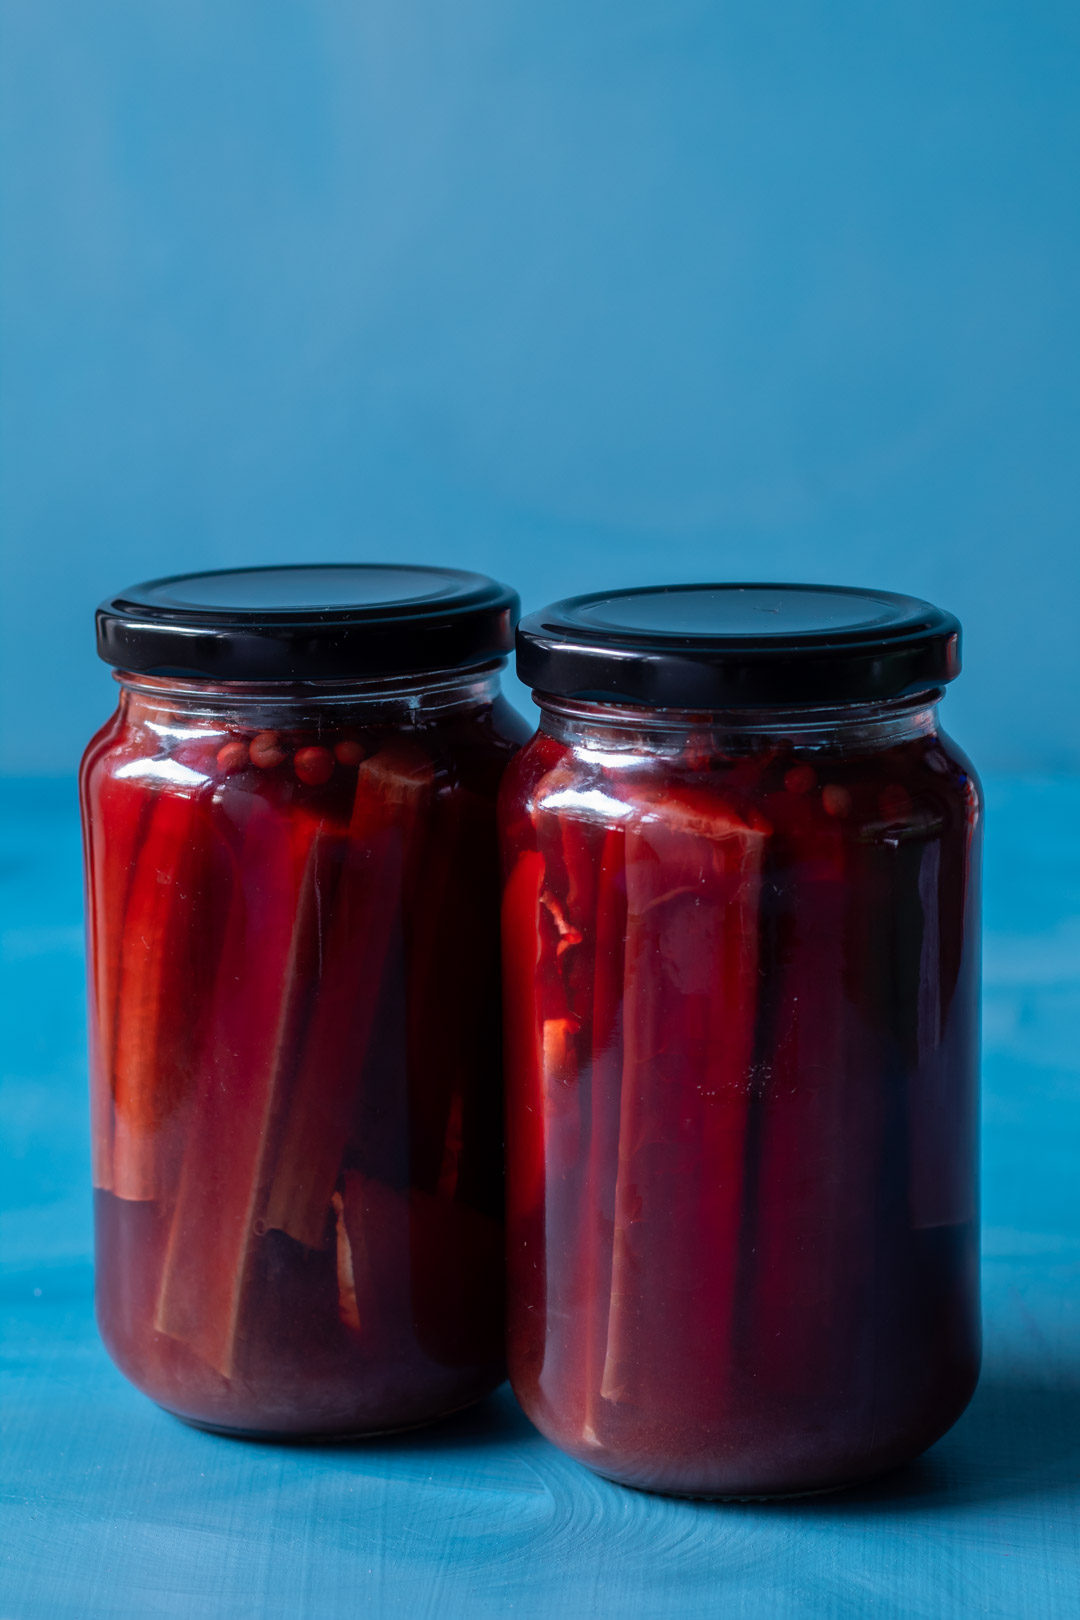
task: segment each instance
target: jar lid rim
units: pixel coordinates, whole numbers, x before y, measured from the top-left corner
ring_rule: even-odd
[[[101,604],[96,613],[97,653],[108,664],[138,673],[233,681],[332,679],[472,668],[507,655],[520,605],[516,592],[485,575],[448,567],[394,563],[318,563],[213,570],[170,575],[127,588]]]
[[[562,600],[523,619],[517,630],[518,675],[540,692],[590,701],[704,709],[857,702],[906,696],[949,683],[960,671],[960,625],[955,616],[922,599],[877,589],[800,583],[720,582],[637,587],[582,595]]]

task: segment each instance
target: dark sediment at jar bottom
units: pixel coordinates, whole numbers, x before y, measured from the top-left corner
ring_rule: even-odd
[[[540,1432],[583,1465],[615,1484],[664,1495],[745,1500],[813,1495],[859,1485],[913,1461],[953,1426],[972,1398],[978,1379],[978,1355],[934,1368],[933,1380],[909,1391],[887,1414],[845,1410],[825,1398],[814,1406],[781,1405],[765,1400],[746,1383],[741,1396],[734,1392],[729,1416],[704,1425],[688,1413],[666,1423],[663,1417],[629,1410],[620,1422],[610,1421],[604,1443],[586,1443],[557,1423],[536,1389],[514,1386],[519,1401]]]
[[[162,1405],[160,1409],[186,1426],[204,1433],[219,1435],[225,1438],[271,1445],[342,1445],[370,1441],[410,1434],[427,1427],[447,1421],[469,1410],[492,1394],[506,1381],[503,1377],[499,1382],[452,1406],[415,1421],[378,1429],[359,1429],[349,1432],[339,1430],[300,1432],[244,1429],[205,1422],[184,1415]]]
[[[714,1501],[777,1501],[832,1493],[861,1486],[914,1461],[946,1433],[961,1416],[975,1390],[979,1369],[975,1365],[942,1399],[939,1409],[915,1428],[886,1437],[869,1452],[858,1450],[817,1459],[790,1447],[782,1446],[771,1455],[761,1433],[751,1426],[740,1435],[734,1430],[725,1437],[727,1458],[722,1472],[717,1472],[717,1452],[697,1460],[683,1453],[668,1470],[657,1466],[654,1458],[624,1452],[618,1459],[594,1457],[543,1422],[536,1423],[543,1434],[581,1464],[612,1483],[647,1493]]]
[[[813,1266],[787,1269],[791,1301],[769,1344],[750,1337],[746,1328],[757,1321],[753,1293],[733,1318],[730,1343],[708,1339],[694,1329],[701,1313],[692,1296],[667,1295],[659,1277],[638,1298],[637,1328],[666,1349],[652,1360],[648,1381],[627,1381],[609,1396],[593,1378],[586,1386],[580,1313],[548,1320],[544,1341],[536,1340],[534,1317],[515,1300],[511,1315],[511,1378],[520,1403],[542,1433],[582,1464],[616,1483],[666,1494],[713,1498],[795,1496],[853,1486],[911,1461],[944,1435],[964,1411],[975,1389],[979,1366],[977,1243],[974,1223],[901,1233],[886,1222],[875,1265],[857,1290],[843,1330],[811,1307]],[[878,1288],[872,1279],[885,1276],[890,1286]]]
[[[423,1350],[412,1321],[390,1300],[385,1319],[370,1321],[360,1335],[340,1320],[333,1251],[310,1251],[275,1230],[260,1238],[243,1314],[244,1327],[234,1376],[227,1378],[198,1358],[189,1347],[154,1328],[162,1246],[168,1239],[167,1223],[152,1204],[128,1202],[96,1193],[97,1253],[109,1256],[97,1275],[97,1315],[103,1340],[117,1367],[145,1394],[181,1421],[238,1437],[299,1441],[359,1438],[420,1426],[469,1405],[493,1391],[506,1378],[501,1344],[485,1329],[472,1346],[457,1341],[453,1365],[439,1363]]]

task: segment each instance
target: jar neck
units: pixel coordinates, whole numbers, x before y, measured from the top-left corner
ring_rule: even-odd
[[[936,733],[940,689],[886,702],[762,710],[687,711],[569,700],[536,691],[532,694],[541,710],[541,730],[572,746],[611,751],[681,752],[688,737],[699,736],[713,749],[724,754],[747,753],[783,745],[802,750],[827,747],[832,750],[865,752]]]
[[[431,718],[490,705],[499,697],[501,658],[477,669],[433,671],[378,680],[271,682],[218,682],[170,676],[152,676],[119,670],[113,673],[122,690],[122,701],[140,714],[168,714],[182,721],[229,718],[242,725],[287,726],[313,714],[341,720],[351,715],[361,715],[365,723],[420,724]]]

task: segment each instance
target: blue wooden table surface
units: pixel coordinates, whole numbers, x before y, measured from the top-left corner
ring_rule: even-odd
[[[867,1490],[798,1503],[756,1506],[691,1504],[627,1492],[581,1471],[534,1432],[505,1391],[472,1413],[398,1441],[313,1449],[247,1444],[196,1433],[156,1410],[113,1371],[96,1337],[92,1314],[78,831],[71,783],[9,783],[0,788],[0,879],[4,1012],[0,1104],[0,1620],[168,1616],[396,1617],[759,1616],[1030,1616],[1048,1620],[1080,1612],[1080,781],[992,780],[988,866],[984,1090],[985,1372],[972,1408],[923,1461]]]

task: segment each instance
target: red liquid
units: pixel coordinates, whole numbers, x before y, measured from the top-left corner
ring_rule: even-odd
[[[495,792],[515,742],[516,720],[501,702],[409,724],[339,725],[313,715],[274,730],[194,718],[180,704],[125,693],[119,712],[88,748],[81,779],[87,857],[94,1176],[96,1191],[98,1318],[116,1364],[146,1394],[187,1420],[234,1431],[286,1435],[363,1433],[416,1424],[479,1398],[503,1378],[501,1104]]]
[[[588,750],[540,733],[515,761],[503,789],[504,971],[508,1032],[509,1357],[512,1383],[528,1415],[552,1441],[595,1470],[630,1485],[700,1495],[781,1494],[822,1489],[859,1479],[916,1455],[954,1422],[973,1391],[979,1355],[976,1188],[979,795],[967,762],[932,731],[886,746],[801,748],[778,739],[729,753],[706,734],[651,752],[596,725]]]

